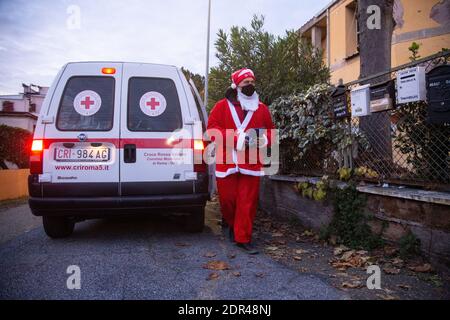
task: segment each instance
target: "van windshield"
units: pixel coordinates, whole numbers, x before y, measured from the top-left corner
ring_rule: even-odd
[[[59,106],[56,124],[58,130],[65,131],[108,131],[112,129],[113,125],[115,81],[114,77],[82,76],[77,76],[69,79],[64,90]]]
[[[175,84],[171,79],[159,78],[137,77],[133,77],[129,79],[128,90],[128,110],[127,127],[131,131],[171,132],[182,128],[182,118],[179,98]]]

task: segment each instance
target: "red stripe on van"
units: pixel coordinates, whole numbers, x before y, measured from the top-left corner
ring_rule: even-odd
[[[45,139],[44,140],[44,149],[48,149],[51,144],[61,142],[80,142],[79,139],[73,138],[59,138],[57,139],[47,138]],[[119,146],[119,139],[114,139],[102,138],[97,140],[95,139],[89,139],[85,142],[94,142],[92,143],[98,142],[102,142],[114,144],[115,148]]]
[[[138,138],[140,139],[127,138],[123,139],[93,138],[94,139],[89,139],[85,142],[102,142],[109,143],[113,144],[116,148],[122,148],[126,144],[135,144],[137,148],[172,148],[176,147],[181,148],[193,148],[194,143],[194,139],[189,139],[177,140],[170,143],[168,139],[160,138]],[[44,139],[44,149],[48,149],[52,143],[61,142],[80,142],[79,139],[72,139],[68,138],[66,139]]]
[[[175,140],[177,141],[170,142],[166,139],[160,139],[156,138],[150,139],[140,139],[126,138],[121,140],[121,149],[126,144],[135,144],[137,148],[175,148],[173,147],[182,148],[193,148],[193,140],[191,139]]]

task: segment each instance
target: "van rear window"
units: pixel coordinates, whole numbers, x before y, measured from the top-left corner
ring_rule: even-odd
[[[128,114],[127,127],[131,131],[171,132],[182,127],[182,118],[179,98],[175,84],[171,79],[139,77],[134,77],[129,79],[128,94]]]
[[[58,130],[65,131],[107,131],[111,130],[113,126],[114,106],[115,79],[112,77],[80,76],[76,76],[69,79],[63,93],[58,112],[56,124]]]

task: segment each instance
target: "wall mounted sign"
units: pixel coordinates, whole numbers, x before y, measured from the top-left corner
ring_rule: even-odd
[[[333,114],[335,119],[340,119],[350,117],[351,115],[348,105],[347,100],[346,87],[342,85],[337,87],[334,91],[331,96],[331,102]]]

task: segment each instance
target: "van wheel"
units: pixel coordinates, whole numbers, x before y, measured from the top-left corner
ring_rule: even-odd
[[[49,237],[54,238],[63,238],[68,236],[72,234],[74,229],[75,222],[69,218],[65,217],[43,216],[43,224],[45,232]]]
[[[185,221],[185,227],[188,232],[197,233],[202,232],[204,227],[205,221],[204,223],[205,217],[205,209],[206,208],[202,207],[198,209],[194,209],[190,215],[186,216]]]

